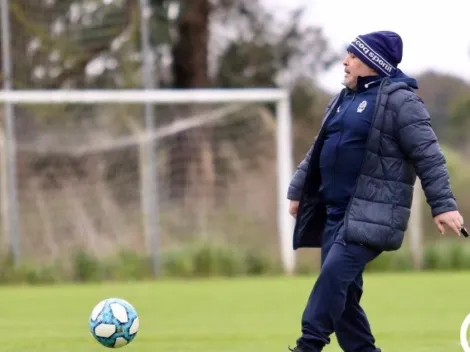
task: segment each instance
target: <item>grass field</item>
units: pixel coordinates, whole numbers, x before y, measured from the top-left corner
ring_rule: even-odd
[[[97,352],[106,349],[96,343],[89,333],[87,322],[92,307],[102,298],[119,296],[127,299],[134,304],[140,314],[141,330],[132,344],[119,350],[144,352],[151,351],[224,352],[285,352],[289,344],[293,345],[298,335],[300,315],[315,278],[309,277],[296,278],[258,278],[227,280],[221,279],[185,281],[167,281],[140,283],[37,287],[3,287],[0,291],[1,312],[0,316],[1,352],[65,352]],[[367,274],[365,278],[365,290],[363,304],[368,313],[380,347],[385,352],[444,352],[461,351],[459,340],[460,324],[470,310],[469,290],[470,286],[470,273],[442,273],[434,274]],[[325,351],[340,351],[333,337],[333,343],[326,347]]]

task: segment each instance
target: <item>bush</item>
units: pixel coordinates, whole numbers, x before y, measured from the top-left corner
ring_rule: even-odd
[[[470,269],[470,248],[468,245],[456,242],[444,241],[442,243],[426,247],[424,255],[424,270],[461,270]]]
[[[55,263],[41,266],[28,263],[24,263],[18,266],[15,266],[11,256],[6,254],[0,261],[0,284],[8,283],[17,284],[23,283],[35,285],[38,284],[50,284],[62,281],[64,277],[60,266]]]
[[[394,252],[386,252],[380,255],[377,259],[373,261],[366,267],[366,271],[373,272],[380,272],[393,271],[391,272],[408,271],[413,270],[413,262],[411,254],[406,249],[402,249]]]
[[[75,252],[68,261],[51,263],[46,265],[35,263],[23,263],[18,266],[14,266],[11,256],[0,257],[0,284],[48,284],[62,282],[93,282],[111,280],[144,280],[153,278],[152,261],[149,257],[132,252],[122,250],[112,257],[106,258],[98,258],[88,253],[81,251]],[[162,272],[162,277],[194,278],[207,277],[229,277],[282,274],[280,261],[256,251],[237,248],[221,243],[197,242],[165,251],[161,256]],[[470,245],[458,241],[442,241],[436,244],[427,246],[423,258],[423,270],[431,271],[444,270],[463,270],[470,269]],[[412,257],[409,251],[404,248],[397,251],[384,253],[366,267],[367,272],[396,272],[413,270],[413,264]],[[307,263],[298,262],[297,274],[312,274],[317,270],[310,259]]]
[[[143,280],[153,278],[152,260],[147,256],[132,252],[122,250],[112,257],[104,258],[99,258],[83,251],[77,251],[66,261],[45,266],[37,263],[27,263],[14,267],[11,256],[6,256],[0,259],[0,283],[19,283],[34,284],[62,282],[94,282],[110,280]],[[189,244],[168,250],[162,254],[161,261],[162,276],[183,278],[198,277],[212,277],[217,276],[226,277],[263,275],[281,272],[279,263],[256,251],[244,250],[223,244],[203,242]]]
[[[241,250],[227,245],[202,242],[182,247],[179,247],[169,251],[164,255],[163,266],[165,276],[192,277],[200,277],[221,276],[230,277],[244,275],[259,275],[279,272],[279,265],[271,261],[263,254],[248,250]]]
[[[211,245],[207,243],[198,243],[194,245],[182,247],[171,250],[165,254],[163,263],[164,273],[168,276],[191,277],[228,276],[234,276],[244,273],[244,268],[243,257],[238,253],[226,247],[218,245]]]

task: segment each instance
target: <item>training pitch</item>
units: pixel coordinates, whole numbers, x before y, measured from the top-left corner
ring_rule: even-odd
[[[95,352],[108,350],[95,342],[88,330],[88,319],[90,311],[99,300],[108,297],[121,297],[130,301],[140,313],[140,331],[134,342],[119,351],[224,352],[286,352],[289,344],[293,346],[299,332],[300,317],[310,289],[314,282],[314,277],[295,278],[265,278],[170,281],[118,284],[34,287],[2,287],[0,294],[2,309],[0,316],[1,350],[5,352]],[[460,325],[470,310],[470,272],[457,273],[421,274],[366,274],[363,305],[367,312],[380,347],[383,351],[444,352],[461,351],[459,340]],[[333,336],[332,344],[326,347],[324,351],[341,352]]]

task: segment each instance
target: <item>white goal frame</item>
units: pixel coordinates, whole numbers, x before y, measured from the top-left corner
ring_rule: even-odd
[[[190,104],[268,102],[276,103],[276,142],[277,164],[277,221],[280,251],[284,273],[291,274],[295,271],[295,253],[292,247],[292,238],[295,221],[288,212],[287,188],[294,171],[292,136],[292,122],[289,92],[283,89],[248,88],[250,89],[193,89],[175,90],[169,89],[147,90],[8,90],[0,91],[0,102],[7,106],[13,104],[43,104],[66,103],[91,104],[96,103],[129,104]],[[14,136],[7,136],[6,141],[13,144],[9,146],[14,150]],[[15,241],[19,242],[20,233],[10,233],[10,237],[16,237]],[[9,228],[19,232],[17,224],[12,224]],[[17,199],[9,199],[9,202],[15,203]],[[9,204],[10,210],[18,208]],[[17,214],[10,214],[13,218],[17,219]]]

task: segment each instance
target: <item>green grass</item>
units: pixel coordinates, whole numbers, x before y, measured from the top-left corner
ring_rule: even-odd
[[[92,307],[103,298],[117,296],[125,298],[134,304],[140,314],[141,326],[140,332],[132,344],[123,349],[127,351],[238,352],[264,352],[287,351],[288,344],[293,345],[298,335],[300,317],[315,277],[297,278],[258,278],[227,280],[223,279],[182,281],[167,281],[142,283],[35,287],[2,287],[0,291],[1,312],[0,323],[2,352],[45,352],[96,352],[105,350],[89,334],[87,322]],[[366,274],[363,304],[368,314],[379,345],[384,351],[441,352],[460,351],[459,340],[460,324],[470,310],[469,290],[470,272],[457,273],[427,274]],[[334,339],[325,351],[340,351]]]

